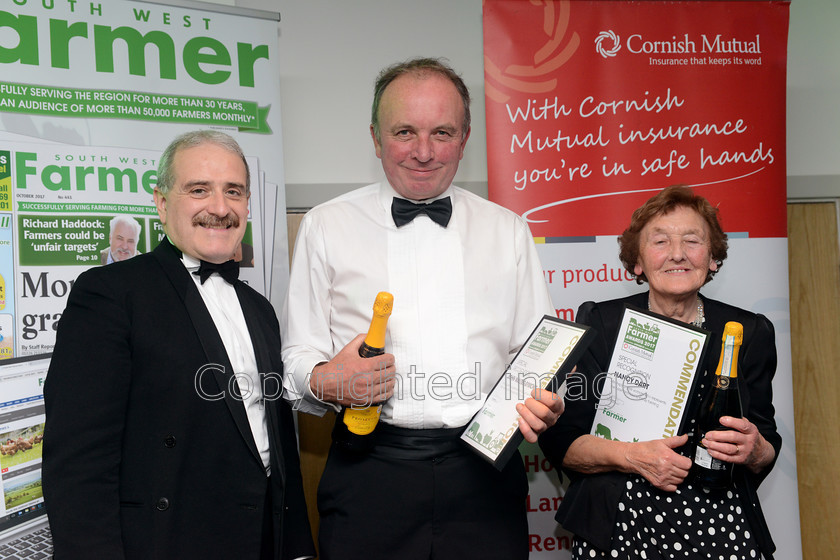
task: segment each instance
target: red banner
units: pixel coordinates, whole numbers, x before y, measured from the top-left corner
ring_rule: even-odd
[[[785,92],[788,1],[713,2],[484,0],[485,79],[489,197],[527,218],[536,237],[577,237],[621,234],[633,210],[659,189],[672,184],[690,185],[721,209],[724,230],[754,237],[786,237]]]
[[[615,239],[628,225],[633,211],[660,189],[672,184],[689,185],[721,209],[720,220],[729,237],[729,259],[715,281],[703,288],[705,294],[767,315],[776,325],[780,360],[773,386],[779,424],[788,435],[776,467],[761,488],[761,500],[778,547],[777,558],[800,559],[791,386],[786,248],[785,77],[789,2],[785,1],[700,1],[484,0],[484,45],[489,197],[529,220],[558,316],[571,320],[580,302],[611,299],[643,291],[622,268]],[[522,451],[530,479],[529,516],[531,558],[568,559],[572,536],[557,526],[553,518],[564,492],[557,470],[532,446],[523,444]]]

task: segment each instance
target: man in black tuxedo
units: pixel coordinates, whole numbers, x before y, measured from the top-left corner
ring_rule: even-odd
[[[55,348],[45,387],[46,421],[43,464],[43,487],[54,538],[55,558],[137,559],[178,558],[294,559],[314,556],[303,493],[291,408],[281,399],[282,369],[278,323],[269,301],[236,278],[237,266],[231,259],[245,232],[250,191],[248,166],[240,147],[228,134],[201,130],[177,137],[161,157],[154,199],[167,237],[152,253],[84,272],[76,281],[59,324]]]

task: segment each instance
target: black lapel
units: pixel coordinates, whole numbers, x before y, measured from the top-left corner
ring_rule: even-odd
[[[231,388],[238,387],[234,378],[234,372],[220,336],[195,284],[181,260],[178,250],[164,238],[153,253],[160,263],[162,268],[182,300],[190,317],[192,325],[196,332],[204,350],[207,360],[207,364],[211,366],[219,388],[224,394],[224,400],[243,439],[257,460],[262,461],[253,436],[242,399],[232,394]]]
[[[253,296],[247,289],[243,282],[237,281],[234,285],[247,325],[254,350],[261,382],[261,389],[268,393],[267,397],[264,403],[270,442],[270,449],[276,461],[272,461],[272,477],[278,476],[281,481],[285,480],[285,461],[283,457],[282,445],[277,445],[281,441],[280,432],[280,427],[277,408],[279,401],[282,397],[282,362],[276,368],[271,357],[271,346],[279,344],[279,339],[271,335],[270,326],[260,319],[262,314]]]

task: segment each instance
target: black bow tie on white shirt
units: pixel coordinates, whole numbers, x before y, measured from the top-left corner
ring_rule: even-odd
[[[199,276],[202,285],[215,271],[224,279],[232,285],[238,278],[239,272],[239,263],[233,260],[218,264],[201,260],[199,268],[192,274]]]
[[[395,197],[392,202],[391,213],[396,226],[400,227],[411,222],[418,214],[423,213],[427,214],[431,220],[445,228],[448,224],[450,220],[452,211],[452,205],[449,197],[439,199],[427,204],[418,204],[405,199]]]

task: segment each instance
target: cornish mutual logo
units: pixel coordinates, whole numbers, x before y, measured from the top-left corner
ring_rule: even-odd
[[[596,50],[602,57],[607,58],[613,57],[618,53],[621,48],[619,38],[613,31],[609,30],[610,31],[602,31],[595,40],[595,46]]]
[[[623,347],[625,351],[635,354],[646,359],[651,360],[657,345],[660,332],[657,325],[651,325],[647,323],[639,323],[636,319],[631,317],[624,338]]]

